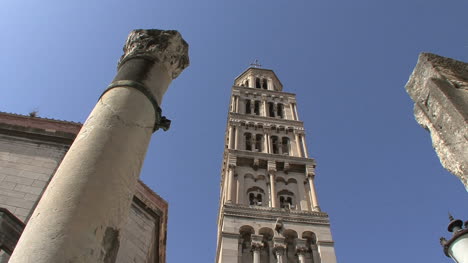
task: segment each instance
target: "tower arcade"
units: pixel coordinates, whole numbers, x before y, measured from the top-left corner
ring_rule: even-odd
[[[320,210],[314,184],[315,170],[315,159],[309,158],[305,140],[304,127],[298,116],[295,94],[283,92],[283,85],[272,70],[251,67],[236,78],[232,89],[225,140],[225,148],[221,176],[221,191],[218,221],[217,251],[216,258],[217,263],[336,263],[333,240],[331,234],[328,215]]]

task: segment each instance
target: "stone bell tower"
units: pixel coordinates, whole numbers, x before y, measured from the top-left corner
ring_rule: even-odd
[[[257,64],[253,65],[236,78],[232,90],[225,140],[225,148],[221,176],[221,190],[218,229],[216,263],[288,263],[292,262],[309,263],[336,263],[333,240],[331,234],[328,215],[320,210],[314,184],[315,170],[315,159],[309,158],[305,140],[304,127],[298,116],[295,94],[283,92],[283,85],[272,70],[259,68]]]

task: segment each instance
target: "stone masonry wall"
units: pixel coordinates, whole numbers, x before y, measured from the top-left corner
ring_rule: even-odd
[[[49,143],[4,135],[0,135],[0,206],[6,208],[24,222],[26,222],[52,176],[56,168],[69,148],[65,145],[54,143]]]

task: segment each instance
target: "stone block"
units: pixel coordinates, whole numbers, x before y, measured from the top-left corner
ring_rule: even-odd
[[[443,166],[450,172],[458,177],[468,190],[468,140],[467,136],[468,132],[468,64],[448,58],[442,57],[434,54],[422,53],[419,57],[418,62],[405,88],[415,104],[414,109],[415,118],[419,124],[430,132],[433,146]]]
[[[29,186],[17,184],[14,189],[18,191],[20,191],[26,193],[35,194],[40,195],[43,189],[44,188]]]
[[[7,177],[3,180],[6,182],[11,182],[27,186],[30,186],[34,181],[34,180],[27,178],[18,176],[14,176],[8,175],[10,176],[5,176]]]

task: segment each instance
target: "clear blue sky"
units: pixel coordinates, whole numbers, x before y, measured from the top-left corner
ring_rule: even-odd
[[[443,255],[438,238],[446,233],[447,211],[467,221],[468,195],[459,181],[443,169],[431,145],[429,134],[414,121],[412,103],[404,88],[421,52],[428,51],[468,62],[468,21],[466,17],[468,2],[460,0],[443,1],[439,0],[349,0],[191,1],[109,1],[37,1],[5,0],[0,2],[1,57],[0,62],[0,111],[24,114],[36,109],[42,117],[83,122],[116,72],[116,64],[129,31],[136,28],[178,29],[190,46],[191,65],[171,86],[164,99],[162,112],[174,122],[169,132],[159,132],[153,136],[141,178],[170,203],[167,262],[213,262],[216,248],[216,224],[222,151],[230,91],[234,79],[256,58],[267,68],[273,69],[282,81],[285,91],[297,93],[299,116],[305,122],[308,148],[318,164],[316,184],[321,208],[330,214],[338,262],[383,263],[406,262],[440,263],[451,261]]]

